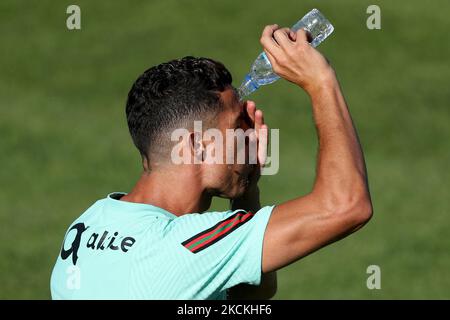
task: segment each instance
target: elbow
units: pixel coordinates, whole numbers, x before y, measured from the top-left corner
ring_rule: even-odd
[[[366,185],[364,184],[351,189],[352,190],[344,191],[340,190],[339,192],[333,193],[325,201],[328,213],[352,229],[358,229],[370,221],[373,215],[373,208],[369,192]]]
[[[358,228],[362,227],[370,221],[373,215],[373,208],[372,203],[369,196],[364,195],[355,203],[350,203],[345,214],[348,216],[353,227]]]

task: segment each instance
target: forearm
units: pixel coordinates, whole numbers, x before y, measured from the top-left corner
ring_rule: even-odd
[[[313,109],[313,113],[319,139],[319,152],[318,156],[316,180],[314,186],[314,190],[322,191],[326,189],[327,193],[331,195],[330,200],[334,204],[338,199],[344,195],[346,197],[368,196],[366,170],[362,150],[346,103],[337,80],[333,75],[316,90],[310,93]]]
[[[372,216],[371,203],[367,185],[366,173],[362,151],[346,104],[333,70],[324,57],[309,44],[306,31],[300,29],[295,33],[286,28],[280,29],[275,25],[265,27],[260,40],[275,72],[280,76],[304,89],[311,97],[315,124],[319,138],[319,147],[316,177],[313,189],[310,193],[277,205],[273,212],[266,230],[264,240],[263,271],[277,270],[349,234],[364,225]]]

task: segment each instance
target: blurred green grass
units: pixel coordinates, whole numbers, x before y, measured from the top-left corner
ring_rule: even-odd
[[[49,277],[67,226],[93,202],[110,192],[130,190],[140,171],[139,158],[128,135],[124,114],[126,94],[135,78],[148,67],[170,59],[187,55],[205,56],[220,60],[231,70],[236,87],[261,49],[258,41],[263,25],[273,23],[290,26],[312,7],[318,7],[335,25],[335,33],[319,47],[336,69],[364,146],[375,212],[374,218],[363,230],[280,271],[278,299],[344,298],[369,299],[409,299],[450,298],[449,211],[450,113],[449,109],[450,47],[448,40],[450,3],[446,1],[293,1],[233,1],[181,0],[113,2],[78,0],[82,13],[82,31],[68,31],[65,26],[66,8],[72,1],[25,1],[3,0],[0,4],[0,164],[0,298],[49,298]],[[304,93],[284,80],[262,89],[252,97],[265,112],[267,121],[272,128],[280,128],[280,170],[277,175],[265,177],[261,180],[263,204],[278,203],[309,191],[314,177],[314,164],[317,145],[309,101]],[[382,290],[366,289],[366,267],[372,264],[380,265],[382,272]],[[366,29],[366,7],[371,4],[379,4],[382,15],[382,30]],[[214,201],[214,208],[226,208],[226,201]]]

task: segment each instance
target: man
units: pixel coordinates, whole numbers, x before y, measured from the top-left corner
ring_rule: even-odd
[[[183,299],[270,298],[277,292],[275,271],[294,262],[320,248],[357,230],[371,218],[372,210],[363,155],[351,118],[334,72],[324,57],[309,44],[305,31],[294,32],[271,24],[265,28],[260,41],[276,73],[305,90],[310,97],[319,140],[319,150],[315,183],[310,193],[274,206],[260,207],[258,183],[260,166],[264,164],[263,129],[267,129],[261,112],[252,101],[240,102],[231,84],[231,76],[223,65],[209,59],[188,57],[159,65],[148,70],[136,80],[129,94],[126,109],[130,133],[142,156],[144,172],[130,193],[113,193],[98,201],[74,222],[67,232],[51,278],[52,297],[56,299]],[[203,128],[215,128],[221,131],[254,128],[258,142],[258,164],[241,163],[173,163],[174,144],[170,136],[177,128],[186,128],[188,136],[181,141],[183,157],[201,159],[208,142],[197,137],[193,129],[193,121],[202,121]],[[207,212],[213,196],[231,199],[231,210],[223,212]]]

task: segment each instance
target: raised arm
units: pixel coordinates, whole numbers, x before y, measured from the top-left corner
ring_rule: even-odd
[[[355,128],[334,71],[323,56],[308,43],[305,31],[301,30],[296,33],[291,32],[287,29],[278,29],[276,25],[266,27],[261,38],[261,43],[276,73],[282,77],[303,88],[310,96],[319,143],[319,148],[315,182],[310,193],[278,205],[274,209],[265,233],[263,255],[263,272],[269,272],[281,268],[303,257],[316,250],[348,235],[363,226],[372,216],[372,209],[363,154],[360,146]]]

